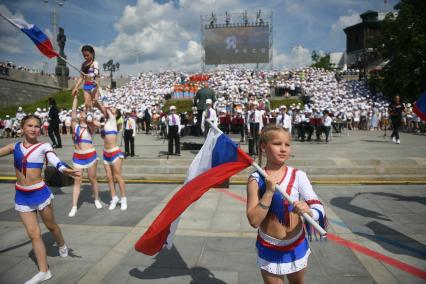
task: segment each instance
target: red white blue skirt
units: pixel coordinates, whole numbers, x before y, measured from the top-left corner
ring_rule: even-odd
[[[103,160],[104,164],[111,165],[113,165],[118,159],[122,159],[124,158],[124,154],[122,152],[119,147],[115,147],[111,149],[104,149],[103,152]]]
[[[294,238],[287,240],[279,240],[268,235],[259,230],[256,245],[258,253],[258,264],[259,268],[275,275],[284,275],[294,273],[307,267],[308,262],[308,258],[311,252],[309,247],[309,243],[305,237],[305,233],[303,229]]]
[[[44,181],[38,183],[30,186],[26,186],[20,185],[16,183],[15,186],[16,191],[15,192],[15,210],[22,212],[29,212],[38,210],[42,210],[51,203],[51,201],[54,197],[51,191]]]
[[[97,153],[95,149],[91,148],[92,149],[82,150],[75,150],[73,156],[72,161],[73,159],[73,164],[74,168],[81,169],[86,169],[92,166],[98,159]]]

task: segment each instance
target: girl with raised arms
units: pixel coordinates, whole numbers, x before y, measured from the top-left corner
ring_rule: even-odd
[[[54,197],[48,186],[46,185],[41,176],[43,166],[46,160],[61,172],[79,179],[80,172],[76,170],[68,168],[57,156],[54,152],[52,146],[48,143],[44,143],[37,141],[40,134],[41,122],[38,117],[30,115],[23,118],[21,122],[21,126],[23,133],[23,141],[8,145],[0,148],[0,157],[12,154],[14,155],[14,163],[16,175],[15,194],[15,209],[19,214],[28,235],[31,240],[34,253],[38,264],[39,272],[33,277],[25,283],[30,284],[38,283],[50,279],[52,275],[47,264],[46,249],[42,239],[37,217],[38,212],[43,222],[55,238],[61,258],[68,256],[68,249],[66,245],[60,228],[56,222],[54,216],[52,201]]]

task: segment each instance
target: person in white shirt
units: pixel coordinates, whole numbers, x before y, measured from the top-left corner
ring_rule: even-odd
[[[249,147],[249,154],[252,155],[257,155],[258,153],[258,144],[261,131],[263,127],[263,122],[262,113],[261,111],[257,109],[258,105],[257,101],[254,101],[251,105],[251,110],[248,111],[248,113],[247,126],[249,135],[249,139],[253,139],[253,147]]]
[[[323,123],[324,131],[326,138],[326,143],[328,143],[328,140],[332,124],[332,118],[330,116],[328,111],[326,109],[323,114]]]
[[[180,123],[180,119],[179,115],[176,114],[176,107],[174,106],[170,106],[170,114],[168,115],[166,120],[168,127],[167,126],[168,132],[168,155],[173,155],[173,141],[175,145],[175,155],[180,156],[180,140],[179,133]]]
[[[283,127],[284,128],[288,129],[289,133],[291,133],[292,123],[291,119],[292,120],[291,116],[286,114],[287,107],[285,105],[281,105],[283,106],[280,106],[280,114],[277,116],[276,125],[279,125]]]
[[[131,113],[129,109],[126,113],[124,123],[124,130],[123,135],[125,143],[125,157],[129,156],[133,157],[135,156],[134,141],[136,134],[136,121],[131,117]]]
[[[204,135],[204,139],[206,139],[208,133],[210,128],[210,124],[207,121],[207,120],[211,122],[216,126],[217,126],[218,122],[218,120],[216,112],[212,107],[212,101],[211,99],[207,99],[206,102],[206,109],[203,111],[201,125],[201,129]]]

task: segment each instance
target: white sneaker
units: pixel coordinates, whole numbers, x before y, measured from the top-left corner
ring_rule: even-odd
[[[52,278],[52,275],[49,269],[47,272],[39,272],[29,280],[24,283],[27,284],[35,284],[40,283],[49,279]]]
[[[101,202],[97,199],[95,199],[94,203],[96,208],[99,209],[103,208],[102,207],[102,206]]]
[[[396,144],[400,144],[400,139],[397,139],[396,142]]]
[[[76,206],[72,207],[72,208],[68,215],[70,217],[74,217],[76,215],[77,211],[77,207]]]
[[[121,210],[123,211],[127,210],[127,199],[126,197],[122,197],[120,202],[121,204]]]
[[[392,137],[392,141],[395,143],[397,143],[397,141],[395,137]]]
[[[109,206],[109,210],[113,210],[115,209],[118,202],[119,202],[119,198],[116,196],[114,196],[111,201]]]
[[[67,257],[68,255],[68,249],[66,245],[65,243],[63,247],[59,247],[59,255],[62,257]]]

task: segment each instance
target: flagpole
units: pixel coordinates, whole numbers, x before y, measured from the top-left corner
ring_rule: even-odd
[[[58,57],[67,63],[78,72],[82,75],[84,76],[85,74],[78,68],[72,64],[58,53],[55,51]],[[21,28],[14,22],[10,19],[5,16],[1,13],[0,12],[0,16],[11,24],[18,29],[21,30]]]
[[[326,237],[327,233],[310,215],[306,213],[302,213],[303,218],[319,232],[322,238]],[[291,198],[286,192],[285,188],[277,184],[276,183],[275,188],[275,189],[282,193],[284,197],[290,204],[294,204],[294,202]],[[251,164],[262,176],[266,178],[268,176],[266,172],[254,161]],[[210,125],[214,129],[222,134],[224,133],[215,125],[209,120],[206,120]]]

